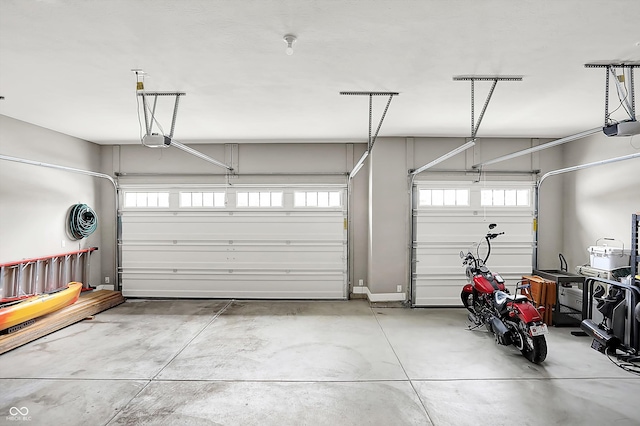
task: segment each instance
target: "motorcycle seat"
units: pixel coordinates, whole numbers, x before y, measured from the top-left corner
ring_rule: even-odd
[[[508,295],[507,296],[507,300],[513,301],[516,302],[528,300],[528,297],[525,295],[520,294],[516,294],[512,295],[510,294]]]
[[[495,301],[498,306],[504,307],[506,302],[509,301],[517,303],[522,302],[528,300],[527,296],[519,294],[512,295],[502,291],[497,291],[495,297]]]

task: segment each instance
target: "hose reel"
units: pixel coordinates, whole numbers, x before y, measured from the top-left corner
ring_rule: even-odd
[[[98,218],[96,213],[90,207],[85,204],[74,204],[69,210],[67,221],[67,230],[70,237],[75,240],[79,240],[87,237],[97,229]]]

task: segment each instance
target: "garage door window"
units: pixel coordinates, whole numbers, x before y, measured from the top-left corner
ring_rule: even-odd
[[[169,207],[169,192],[125,192],[125,207],[157,208],[165,208]]]
[[[419,206],[469,206],[469,189],[419,189]]]
[[[236,203],[237,207],[283,207],[283,193],[281,192],[259,191],[261,192],[238,192],[236,196]]]
[[[294,192],[294,207],[320,207],[322,208],[341,207],[341,193],[338,191],[309,191],[301,192]]]
[[[527,189],[483,189],[481,192],[481,206],[487,206],[502,207],[506,206],[527,207],[530,205],[530,191]]]
[[[180,207],[205,207],[217,207],[221,208],[225,207],[225,192],[180,192]]]

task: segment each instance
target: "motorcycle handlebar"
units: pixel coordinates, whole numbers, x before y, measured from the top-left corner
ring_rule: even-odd
[[[470,252],[468,252],[464,258],[463,261],[463,265],[467,265],[471,266],[476,269],[478,268],[478,259],[476,259],[474,255]]]

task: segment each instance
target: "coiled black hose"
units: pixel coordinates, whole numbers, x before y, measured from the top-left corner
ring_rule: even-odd
[[[68,223],[70,236],[76,240],[79,240],[88,236],[96,230],[98,221],[96,213],[91,208],[85,204],[76,204],[71,207],[69,212]]]

